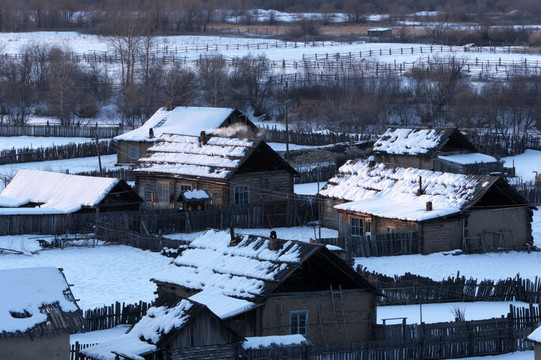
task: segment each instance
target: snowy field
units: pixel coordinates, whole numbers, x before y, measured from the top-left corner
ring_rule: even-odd
[[[294,62],[322,60],[326,58],[347,60],[351,54],[353,61],[366,59],[389,64],[401,64],[406,68],[410,68],[415,64],[426,64],[435,59],[455,56],[468,62],[472,66],[469,70],[473,76],[482,71],[487,71],[487,64],[491,64],[490,71],[505,76],[506,72],[502,65],[515,63],[520,65],[526,63],[537,66],[541,58],[541,54],[526,54],[516,50],[509,52],[509,48],[490,50],[486,48],[480,52],[458,46],[453,47],[412,43],[366,43],[361,41],[353,43],[318,42],[302,43],[289,42],[285,44],[276,39],[211,36],[162,36],[156,38],[154,53],[158,56],[172,56],[190,62],[206,54],[213,55],[219,53],[229,59],[234,57],[267,55],[268,59],[277,63],[285,61],[290,64],[286,69],[276,66],[275,73],[292,73],[299,70],[290,63]],[[20,53],[25,46],[33,44],[47,44],[68,47],[77,54],[88,56],[95,53],[99,55],[110,50],[105,38],[96,35],[80,34],[73,32],[31,32],[27,33],[0,33],[0,43],[5,46],[4,52],[11,54]],[[422,45],[424,50],[419,50]]]

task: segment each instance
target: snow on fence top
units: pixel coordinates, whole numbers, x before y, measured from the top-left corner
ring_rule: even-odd
[[[310,343],[303,335],[299,334],[292,335],[271,336],[251,337],[246,337],[246,339],[241,346],[245,349],[257,349],[277,346],[278,347],[296,345],[309,345]]]
[[[202,130],[208,132],[217,128],[231,115],[234,109],[230,108],[190,107],[176,107],[171,110],[162,107],[153,114],[153,116],[140,127],[124,134],[115,137],[114,140],[131,141],[155,142],[157,137],[164,133],[172,133],[188,135],[199,135]],[[150,128],[152,130],[154,137],[150,138]]]
[[[350,160],[339,169],[339,173],[329,181],[325,187],[318,193],[323,196],[349,201],[348,203],[336,206],[337,209],[363,212],[379,216],[407,220],[420,221],[436,217],[448,215],[459,211],[476,199],[490,187],[499,178],[489,176],[454,174],[414,168],[403,168],[362,160]],[[433,211],[426,211],[426,202],[432,202]]]
[[[40,324],[48,321],[48,315],[41,310],[48,305],[58,306],[62,312],[74,312],[79,310],[74,300],[69,298],[71,292],[63,275],[59,269],[51,267],[15,269],[0,271],[0,291],[2,295],[0,299],[0,333],[25,332]]]
[[[0,215],[59,214],[73,213],[84,207],[92,207],[100,203],[107,194],[121,180],[110,178],[103,178],[68,174],[37,170],[22,169],[15,176],[0,195]],[[20,207],[26,205],[35,205],[35,207]]]
[[[162,134],[158,142],[149,149],[146,157],[140,159],[134,171],[138,173],[160,173],[217,178],[228,178],[246,159],[260,142],[255,140],[215,137],[207,139],[201,139],[201,137],[170,134]]]

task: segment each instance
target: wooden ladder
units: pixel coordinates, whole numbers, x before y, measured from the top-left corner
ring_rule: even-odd
[[[342,335],[346,343],[348,342],[348,336],[346,322],[344,307],[341,285],[339,284],[338,290],[333,290],[332,283],[330,286],[330,293],[335,322],[337,336],[338,340]]]

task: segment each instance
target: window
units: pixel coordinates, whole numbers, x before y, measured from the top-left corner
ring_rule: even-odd
[[[361,218],[355,217],[351,217],[350,220],[351,232],[351,236],[362,236],[363,234],[363,219]]]
[[[307,334],[308,316],[308,310],[303,310],[299,311],[290,311],[290,334],[300,334],[305,335]]]
[[[364,222],[364,228],[365,234],[369,235],[370,233],[371,235],[371,223],[370,219],[365,219]]]
[[[169,183],[167,182],[159,182],[158,185],[157,194],[158,198],[158,202],[163,203],[169,203]]]
[[[244,185],[237,185],[235,186],[234,187],[234,203],[237,204],[248,204],[249,202],[249,190],[248,186]]]
[[[391,227],[387,227],[387,232],[388,234],[392,234],[395,233],[395,228]]]
[[[153,190],[150,188],[145,188],[144,193],[144,201],[148,202],[152,202],[153,200]]]
[[[138,160],[139,158],[139,148],[137,147],[130,146],[128,150],[128,159],[131,160]]]
[[[187,191],[191,191],[192,189],[192,185],[188,184],[180,184],[180,192],[181,194]]]

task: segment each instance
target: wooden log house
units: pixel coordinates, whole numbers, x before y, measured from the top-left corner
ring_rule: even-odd
[[[461,249],[472,252],[527,249],[533,242],[531,231],[532,212],[534,208],[513,188],[502,177],[492,176],[452,174],[419,169],[398,167],[362,160],[348,162],[340,168],[339,174],[329,181],[319,194],[324,197],[323,207],[338,203],[332,209],[325,207],[323,211],[325,217],[330,212],[333,219],[338,217],[339,236],[345,238],[373,237],[380,234],[414,232],[418,233],[418,253],[428,253]]]
[[[209,230],[189,244],[171,264],[151,279],[158,285],[158,302],[176,303],[179,298],[186,298],[204,304],[243,337],[275,336],[300,334],[313,344],[332,344],[371,341],[376,322],[376,297],[381,293],[342,260],[332,253],[324,245],[292,241],[281,241],[272,236],[268,238],[245,235],[234,235],[229,232]]]
[[[222,136],[231,136],[254,137],[259,129],[248,119],[246,115],[235,109],[229,108],[197,107],[173,107],[169,106],[158,109],[141,127],[118,136],[113,139],[117,142],[117,165],[128,164],[135,164],[139,158],[144,157],[149,147],[153,146],[162,133],[172,133],[196,136],[202,131]]]
[[[374,143],[373,152],[374,161],[398,166],[466,174],[479,175],[484,175],[504,172],[503,163],[491,156],[479,153],[477,149],[459,129],[455,128],[416,129],[412,128],[390,128]]]
[[[118,179],[75,175],[38,170],[23,169],[19,171],[5,189],[0,194],[0,235],[12,234],[33,233],[48,234],[76,230],[74,227],[91,224],[94,219],[92,215],[101,212],[124,211],[134,211],[139,209],[142,200],[137,194],[124,180]],[[84,218],[86,224],[77,224],[73,217],[74,213]]]
[[[163,134],[155,145],[148,149],[148,155],[138,161],[133,171],[135,177],[136,191],[144,200],[144,206],[148,208],[175,209],[186,208],[186,196],[193,194],[194,189],[204,192],[209,196],[205,198],[206,205],[244,205],[262,202],[270,212],[284,210],[287,199],[293,194],[293,178],[297,173],[291,166],[264,142],[260,140],[226,138],[214,136],[209,137],[203,131],[200,137],[170,134]]]
[[[205,306],[189,300],[184,299],[170,306],[164,305],[149,308],[146,315],[134,325],[128,333],[119,337],[82,350],[81,354],[87,359],[104,360],[120,360],[143,359],[147,360],[162,359],[218,359],[231,360],[238,359],[239,345],[243,338],[226,326],[224,322]]]
[[[63,273],[60,269],[49,267],[0,270],[0,290],[1,294],[0,309],[0,359],[51,360],[64,360],[70,357],[70,334],[83,331],[84,319]]]

